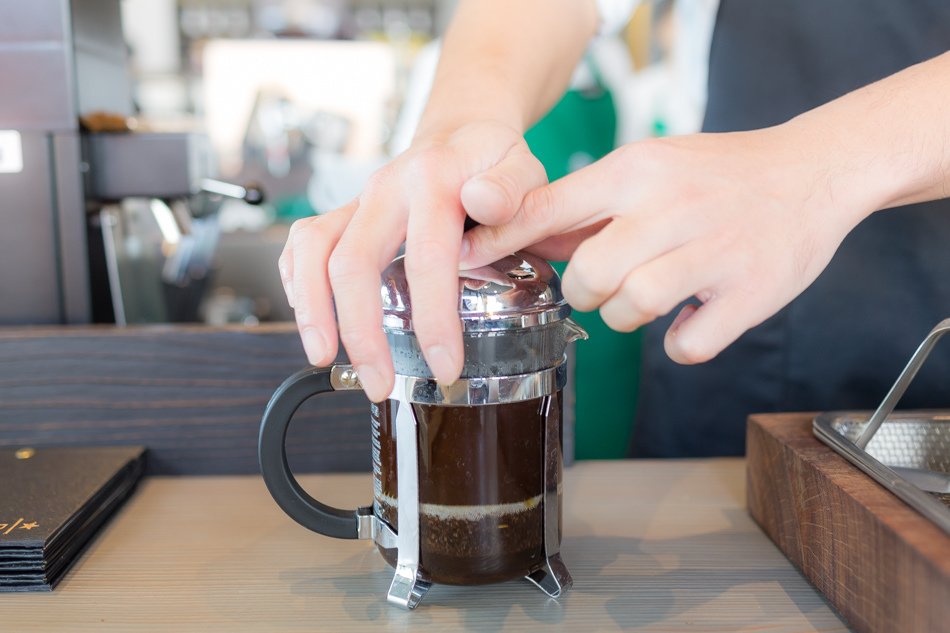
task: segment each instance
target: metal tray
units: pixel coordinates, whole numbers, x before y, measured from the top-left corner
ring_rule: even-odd
[[[950,411],[914,411],[890,413],[863,450],[856,443],[872,417],[870,412],[843,411],[820,414],[813,422],[813,431],[818,438],[949,534],[950,530]]]
[[[950,319],[943,319],[924,339],[876,411],[870,415],[866,412],[832,412],[819,415],[813,422],[813,431],[816,436],[949,534],[950,530],[950,411],[916,411],[893,413],[897,403],[940,338],[950,331]]]

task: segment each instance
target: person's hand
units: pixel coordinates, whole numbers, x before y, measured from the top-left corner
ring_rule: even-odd
[[[851,175],[826,158],[834,155],[833,141],[808,132],[795,122],[783,126],[751,132],[653,139],[621,147],[600,161],[528,194],[513,220],[503,225],[477,227],[464,235],[462,268],[479,266],[522,247],[548,259],[570,260],[563,279],[563,292],[572,306],[585,312],[599,307],[603,320],[616,331],[631,331],[671,311],[692,296],[700,303],[683,308],[667,333],[665,344],[668,355],[679,363],[698,363],[712,358],[749,328],[771,316],[808,286],[828,263],[844,236],[876,206]]]
[[[450,383],[460,376],[463,360],[461,328],[457,313],[459,251],[466,211],[482,222],[501,222],[513,217],[527,192],[548,182],[543,168],[516,130],[495,121],[473,123],[440,137],[421,140],[369,178],[360,197],[328,214],[295,222],[279,262],[281,276],[309,361],[316,366],[330,363],[337,354],[337,322],[340,338],[370,400],[377,402],[390,396],[394,374],[388,345],[382,330],[380,275],[405,241],[405,264],[412,300],[413,328],[435,378]]]

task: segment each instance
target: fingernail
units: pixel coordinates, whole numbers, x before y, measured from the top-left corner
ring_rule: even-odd
[[[372,402],[380,402],[386,399],[389,394],[385,392],[384,382],[380,373],[372,365],[361,365],[355,367],[358,376],[364,392]]]
[[[461,241],[459,254],[459,258],[460,262],[464,261],[471,249],[470,238],[463,236]]]
[[[316,366],[323,362],[328,351],[328,346],[326,340],[320,331],[315,328],[309,327],[304,329],[301,335],[304,347],[308,360],[311,364]]]
[[[285,295],[286,293],[288,303],[291,308],[294,308],[294,301],[293,284],[292,280],[288,280],[284,285]]]
[[[675,336],[678,330],[684,322],[698,310],[698,306],[691,304],[687,304],[676,317],[668,329],[671,336]]]
[[[455,373],[453,361],[447,349],[441,345],[435,345],[430,347],[426,350],[425,355],[429,367],[436,379],[446,382],[453,382],[458,377]]]
[[[504,204],[508,199],[507,194],[503,187],[492,179],[479,174],[471,179],[474,184],[482,188],[484,195],[495,199],[493,202]]]

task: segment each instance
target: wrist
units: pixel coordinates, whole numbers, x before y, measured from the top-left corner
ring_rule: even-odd
[[[948,128],[943,122],[945,117],[944,96],[950,94],[950,53],[918,64],[803,114],[790,121],[786,126],[796,129],[804,141],[816,144],[818,151],[813,158],[838,184],[834,191],[836,204],[858,205],[864,217],[881,209],[922,202],[947,196],[950,171],[950,146],[947,142]]]
[[[443,99],[440,95],[433,95],[427,104],[414,135],[414,142],[431,139],[446,141],[459,130],[474,123],[489,121],[503,125],[523,135],[527,128],[526,116],[514,97],[510,97],[506,102],[497,97],[491,101],[475,97],[467,98],[463,96]],[[494,90],[498,96],[501,90]]]
[[[878,177],[880,157],[865,151],[852,136],[815,111],[810,111],[770,129],[778,135],[778,143],[785,148],[782,177],[795,184],[804,207],[812,209],[821,216],[819,221],[842,237],[875,211],[883,208],[893,189],[893,183],[886,178]]]

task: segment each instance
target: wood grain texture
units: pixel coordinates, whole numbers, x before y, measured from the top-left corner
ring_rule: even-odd
[[[747,440],[748,477],[747,494],[749,511],[762,528],[859,632],[874,633],[950,631],[950,536],[812,436],[812,414],[753,415],[749,420]]]
[[[336,540],[309,533],[282,513],[267,493],[259,477],[149,478],[52,594],[0,595],[0,628],[5,631],[157,631],[235,632],[240,631],[543,631],[737,632],[805,633],[848,630],[827,603],[756,526],[744,509],[744,461],[725,460],[580,462],[566,472],[563,555],[575,584],[559,601],[549,600],[525,580],[471,588],[436,585],[414,613],[391,608],[384,599],[393,573],[369,542]],[[368,473],[302,476],[303,485],[320,499],[346,508],[370,502],[373,486]]]
[[[231,474],[260,472],[257,463],[257,437],[262,414],[271,395],[286,377],[307,364],[293,323],[267,326],[214,328],[200,326],[0,328],[0,447],[31,445],[96,445],[141,444],[149,448],[149,471],[154,474]],[[342,392],[313,398],[300,408],[288,435],[288,457],[296,472],[369,471],[371,456],[368,402],[362,392]]]

